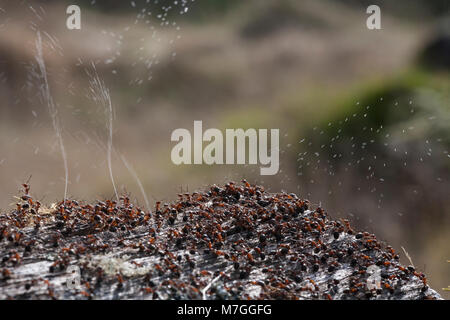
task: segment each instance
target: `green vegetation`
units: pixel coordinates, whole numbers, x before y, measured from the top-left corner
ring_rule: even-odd
[[[448,124],[450,113],[449,99],[450,79],[446,75],[441,76],[417,69],[402,74],[393,78],[366,84],[353,90],[349,90],[343,97],[334,101],[329,101],[331,111],[319,121],[318,127],[323,129],[325,133],[320,138],[321,144],[331,140],[336,134],[336,126],[329,126],[328,123],[339,123],[341,137],[354,137],[358,140],[378,139],[383,137],[375,130],[379,128],[388,128],[405,126],[409,123],[417,123],[419,119],[423,130],[428,132],[421,132],[421,136],[436,137],[444,137],[444,143],[449,143],[450,131]],[[430,125],[426,118],[436,116],[436,120]],[[361,135],[363,127],[368,129],[366,135]],[[351,121],[356,117],[358,121]]]

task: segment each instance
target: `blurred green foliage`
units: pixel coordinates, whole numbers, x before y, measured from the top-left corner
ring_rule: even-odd
[[[406,155],[404,150],[413,155],[413,162],[418,161],[422,156],[435,171],[445,175],[450,168],[448,158],[442,153],[450,148],[450,107],[449,103],[450,81],[448,74],[434,73],[423,69],[415,68],[393,78],[365,84],[347,92],[340,98],[330,97],[328,113],[319,118],[317,126],[299,127],[298,137],[305,137],[310,144],[299,145],[298,153],[307,152],[310,161],[315,161],[311,154],[320,154],[321,159],[326,159],[335,172],[351,164],[363,174],[367,174],[367,167],[371,165],[382,169],[386,162],[390,167],[384,169],[384,175],[388,172],[394,176],[401,177],[405,182],[396,181],[398,185],[415,179],[414,174],[404,164]],[[427,157],[428,149],[439,156],[431,158]],[[302,122],[303,116],[298,114],[298,121]],[[367,158],[368,163],[358,161]]]
[[[380,140],[382,135],[375,131],[379,128],[388,128],[394,126],[405,126],[409,122],[419,119],[427,124],[427,118],[434,115],[436,119],[432,125],[427,126],[425,136],[432,137],[443,137],[442,142],[449,145],[450,129],[445,119],[449,120],[450,107],[448,103],[449,99],[450,79],[446,74],[441,76],[422,70],[414,69],[394,78],[367,84],[360,88],[350,90],[341,100],[329,101],[333,106],[330,113],[321,120],[318,125],[324,132],[317,141],[318,145],[327,144],[336,139],[336,135],[339,135],[338,139],[342,141],[346,138],[351,138],[353,143],[363,142],[372,139]],[[312,140],[317,140],[318,136],[311,131],[307,134]],[[420,98],[423,94],[427,95],[427,99]],[[357,102],[355,104],[355,97],[359,97]],[[357,121],[351,120],[357,116]],[[366,133],[362,134],[364,128]]]

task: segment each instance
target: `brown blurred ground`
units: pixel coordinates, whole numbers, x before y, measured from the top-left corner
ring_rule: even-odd
[[[134,24],[136,11],[102,13],[89,6],[83,12],[82,31],[65,30],[65,7],[54,2],[36,15],[31,9],[7,2],[0,7],[0,65],[1,129],[0,178],[0,207],[7,210],[21,184],[31,176],[32,191],[44,202],[53,202],[63,197],[64,177],[62,162],[48,111],[38,96],[38,83],[30,72],[34,59],[36,34],[33,23],[59,41],[60,49],[47,46],[45,52],[51,86],[63,127],[63,136],[68,152],[70,176],[69,194],[79,199],[110,198],[113,192],[106,165],[106,133],[104,112],[88,97],[89,85],[85,70],[95,60],[98,72],[109,87],[116,112],[114,143],[116,152],[113,163],[114,176],[122,192],[129,192],[142,203],[143,198],[135,180],[121,160],[119,153],[133,166],[150,198],[169,200],[182,190],[192,191],[207,185],[245,178],[252,182],[262,183],[269,190],[295,192],[326,208],[332,216],[351,217],[359,227],[370,230],[400,251],[402,245],[409,252],[415,265],[429,275],[431,285],[437,290],[450,285],[449,244],[448,156],[446,166],[429,159],[422,164],[411,163],[413,172],[392,171],[385,174],[392,177],[384,190],[390,200],[378,205],[380,191],[371,192],[364,172],[342,170],[332,177],[305,171],[305,177],[316,180],[313,185],[298,175],[297,153],[304,151],[298,143],[308,133],[312,126],[326,124],[339,107],[342,97],[350,96],[352,104],[364,98],[364,86],[385,84],[416,67],[418,55],[434,36],[438,19],[404,19],[388,13],[382,16],[383,31],[368,31],[365,26],[365,10],[331,1],[304,1],[300,5],[293,1],[250,2],[207,20],[194,21],[175,15],[167,19],[180,26],[161,27],[152,20],[153,29],[144,23]],[[203,120],[205,127],[227,128],[240,127],[281,128],[281,172],[275,177],[261,177],[257,166],[239,167],[174,166],[170,160],[170,133],[177,128],[192,128],[194,120]],[[431,82],[440,84],[447,95],[439,96],[437,101],[444,101],[444,120],[448,113],[448,73],[437,71],[426,75]],[[121,54],[111,63],[105,63],[119,50]],[[394,164],[403,161],[393,157],[388,160]],[[448,142],[447,130],[439,135]],[[415,141],[427,141],[425,133]],[[355,192],[354,186],[361,187],[362,192]],[[195,16],[195,5],[189,11]],[[416,197],[411,190],[420,190]],[[436,182],[435,175],[443,181]]]

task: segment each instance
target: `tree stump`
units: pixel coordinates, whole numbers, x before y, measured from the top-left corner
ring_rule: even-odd
[[[430,299],[442,299],[435,291],[428,287],[425,275],[412,267],[402,266],[394,250],[377,240],[373,234],[353,230],[347,220],[333,221],[322,208],[311,208],[308,201],[286,193],[273,194],[265,192],[263,187],[250,185],[245,181],[241,184],[229,183],[222,187],[214,186],[204,192],[179,195],[178,201],[168,204],[157,203],[151,213],[133,205],[126,196],[117,201],[100,201],[90,205],[70,199],[47,208],[29,196],[29,187],[25,185],[25,193],[17,203],[17,208],[0,216],[0,299]]]

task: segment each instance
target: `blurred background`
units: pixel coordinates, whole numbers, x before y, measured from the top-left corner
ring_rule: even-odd
[[[0,1],[0,212],[9,211],[22,183],[30,180],[34,197],[49,205],[64,198],[64,164],[46,100],[42,97],[43,81],[36,62],[37,31],[41,34],[50,91],[55,103],[69,168],[69,196],[87,201],[114,196],[107,163],[108,111],[92,94],[92,78],[95,72],[109,90],[114,110],[112,171],[120,193],[128,193],[142,205],[146,205],[140,183],[151,204],[157,200],[170,201],[181,192],[191,192],[216,184],[245,179],[265,186],[266,190],[294,192],[327,210],[332,218],[349,218],[357,228],[372,232],[400,252],[403,263],[410,264],[402,249],[407,251],[417,269],[426,273],[432,287],[447,299],[450,295],[442,289],[450,285],[450,181],[450,99],[450,19],[448,1],[406,0],[391,1],[315,0],[235,0],[49,1]],[[280,172],[274,176],[259,176],[259,166],[174,166],[170,159],[172,130],[179,128],[193,129],[193,120],[203,120],[203,128],[280,128]],[[78,4],[81,8],[82,30],[67,30],[67,4]],[[366,9],[371,3],[381,6],[381,30],[368,30]]]

